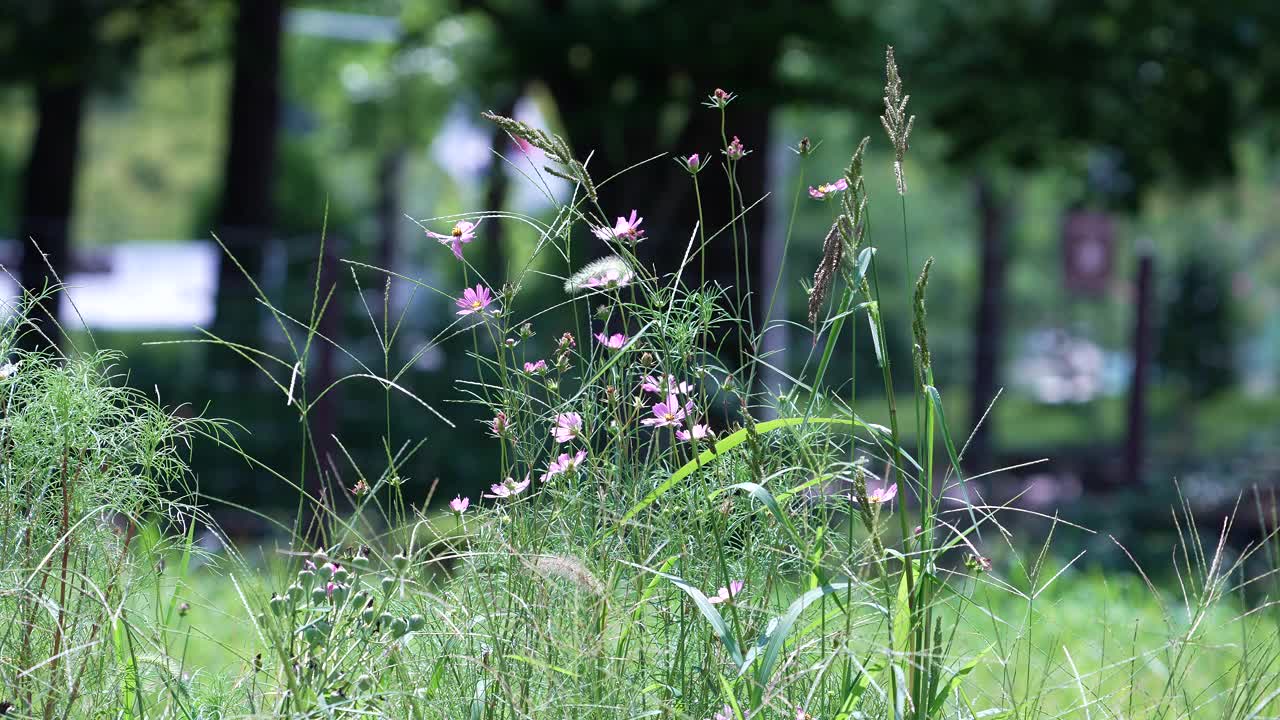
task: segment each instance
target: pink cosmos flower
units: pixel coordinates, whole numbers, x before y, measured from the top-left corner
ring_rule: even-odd
[[[635,243],[643,238],[644,232],[638,228],[644,220],[637,217],[637,210],[633,209],[629,218],[621,216],[618,217],[613,228],[603,227],[593,229],[593,233],[602,240],[623,240]]]
[[[523,366],[524,372],[531,374],[538,374],[546,371],[547,367],[546,361],[544,359],[540,359],[535,362],[525,362]]]
[[[677,430],[675,434],[677,438],[681,441],[687,442],[691,440],[701,440],[714,435],[708,424],[693,424],[689,431],[681,430]]]
[[[872,504],[878,505],[890,502],[895,498],[898,492],[898,487],[896,483],[892,483],[872,488],[868,487],[868,501]]]
[[[826,198],[826,196],[846,190],[848,186],[847,179],[841,178],[831,183],[821,184],[816,188],[810,186],[808,190],[809,195],[815,199],[821,200]]]
[[[449,502],[449,507],[454,513],[461,514],[467,510],[470,504],[470,500],[466,497],[457,496]]]
[[[426,230],[427,235],[437,240],[443,245],[449,245],[457,259],[462,261],[462,245],[469,243],[474,240],[476,236],[475,229],[480,222],[473,223],[465,220],[457,222],[449,234],[441,234]]]
[[[621,349],[626,343],[629,338],[625,335],[620,333],[616,333],[612,335],[607,335],[602,332],[594,335],[597,341],[608,349],[615,350]]]
[[[460,308],[456,315],[463,316],[473,314],[484,314],[493,300],[490,290],[482,285],[478,284],[475,288],[466,288],[462,296],[456,299],[455,304]]]
[[[745,149],[738,136],[734,136],[732,140],[724,152],[727,157],[732,160],[740,160],[751,151]]]
[[[716,595],[708,597],[708,601],[713,604],[718,604],[726,602],[735,597],[742,589],[745,583],[743,580],[735,580],[730,582],[729,587],[722,587],[717,591]]]
[[[693,387],[689,383],[683,382],[677,382],[673,375],[666,375],[665,378],[660,379],[654,376],[646,375],[640,388],[645,391],[661,395],[676,393],[687,395],[693,393]]]
[[[564,413],[556,416],[555,421],[555,426],[552,430],[552,435],[556,442],[561,443],[569,442],[577,437],[582,428],[582,419],[578,413]]]
[[[886,483],[888,484],[875,486],[868,485],[867,491],[867,498],[870,505],[879,505],[891,502],[896,496],[898,492],[898,488],[896,483]],[[850,499],[856,502],[856,497],[851,495]]]
[[[654,427],[681,427],[688,411],[692,409],[691,404],[681,407],[676,394],[669,394],[665,401],[656,403],[652,409],[653,417],[643,419],[641,424]]]
[[[502,483],[491,485],[490,492],[482,497],[493,499],[504,499],[516,496],[523,492],[529,485],[531,481],[528,473],[522,481],[515,481],[513,478],[509,477]]]
[[[587,451],[580,450],[572,456],[567,453],[563,453],[554,461],[548,467],[547,472],[542,475],[541,480],[545,482],[557,476],[565,474],[572,474],[585,460],[587,456]]]

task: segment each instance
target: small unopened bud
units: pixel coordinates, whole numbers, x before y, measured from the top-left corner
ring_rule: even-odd
[[[396,580],[393,576],[384,576],[380,582],[381,588],[384,593],[390,593],[395,588]]]
[[[289,586],[286,591],[286,594],[289,600],[295,603],[301,602],[305,596],[305,589],[300,585],[296,583]]]
[[[286,613],[287,607],[287,598],[273,594],[269,602],[269,606],[272,612],[277,616],[282,616]],[[185,616],[186,612],[180,610],[180,615]]]
[[[743,158],[751,152],[746,150],[738,137],[734,136],[732,140],[726,148],[724,152],[729,159],[735,161]]]
[[[709,101],[705,104],[709,107],[721,109],[725,108],[736,96],[732,93],[717,87],[709,97]]]
[[[368,674],[362,674],[356,681],[356,686],[359,691],[364,692],[368,692],[373,686],[374,681],[372,676]]]
[[[187,616],[190,610],[190,605],[186,602],[182,602],[178,607],[178,613],[181,618]]]
[[[328,590],[326,586],[317,586],[311,590],[311,596],[312,602],[319,604],[325,602],[328,597]]]
[[[409,630],[408,622],[403,618],[394,618],[391,622],[389,627],[392,638],[398,638],[404,636]]]
[[[320,619],[309,624],[302,629],[303,636],[306,641],[312,645],[318,646],[324,643],[332,626],[327,622]]]
[[[425,626],[425,618],[419,614],[413,614],[408,619],[408,627],[410,631],[416,632],[422,630]]]
[[[350,594],[350,590],[349,586],[338,584],[333,587],[330,592],[330,596],[334,604],[342,604]]]
[[[397,553],[392,559],[392,564],[395,569],[402,572],[408,568],[409,562],[409,558],[402,553]]]

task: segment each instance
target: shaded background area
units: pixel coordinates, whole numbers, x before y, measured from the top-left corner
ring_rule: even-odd
[[[143,343],[201,337],[194,327],[283,355],[285,337],[211,238],[215,232],[274,302],[297,317],[307,317],[324,229],[323,285],[337,288],[322,331],[377,369],[384,362],[370,320],[381,324],[385,276],[339,263],[341,257],[394,270],[451,293],[463,283],[460,267],[409,219],[487,208],[548,214],[550,205],[517,169],[522,158],[506,137],[478,117],[486,108],[564,133],[600,178],[660,152],[719,156],[719,116],[698,105],[717,86],[737,93],[727,130],[753,151],[739,168],[747,198],[769,197],[748,217],[755,289],[783,273],[775,316],[803,322],[804,290],[831,214],[801,189],[838,176],[859,138],[870,134],[869,184],[886,297],[903,297],[924,256],[935,255],[930,312],[934,364],[957,432],[967,434],[999,391],[1004,390],[966,455],[975,472],[1047,457],[1051,462],[988,479],[989,490],[1120,532],[1162,534],[1174,480],[1207,513],[1228,507],[1243,488],[1280,484],[1280,125],[1280,11],[1273,2],[1009,2],[986,8],[974,3],[763,2],[731,11],[722,4],[649,0],[527,2],[200,0],[0,0],[0,265],[33,288],[47,281],[47,267],[26,240],[39,242],[97,342],[129,353],[128,381],[188,411],[232,419],[245,450],[276,468],[297,467],[300,428],[278,389],[232,353],[202,345]],[[313,417],[315,437],[340,436],[355,462],[377,468],[389,427],[393,444],[427,438],[404,474],[423,496],[436,478],[448,495],[491,483],[497,466],[477,409],[461,403],[451,380],[474,371],[463,342],[426,346],[452,319],[450,299],[393,282],[385,306],[407,318],[389,363],[416,363],[405,384],[457,424],[452,430],[410,399],[370,402],[368,388],[350,382],[326,398]],[[605,186],[600,203],[616,215],[638,208],[651,238],[642,248],[657,264],[681,252],[696,214],[686,176],[665,158]],[[897,237],[901,211],[879,122],[884,44],[894,44],[918,120],[908,157],[911,266]],[[263,472],[206,443],[194,457],[202,491],[244,505],[287,512],[296,495]],[[487,222],[467,256],[495,284],[529,258],[536,238],[520,223]],[[766,336],[780,367],[797,371],[811,336],[794,326]],[[314,391],[358,368],[347,356],[314,348]],[[541,317],[534,342],[546,352],[569,320]],[[529,307],[558,300],[558,281],[527,288]],[[908,322],[889,309],[891,343],[906,349]],[[790,209],[801,191],[790,256],[779,268]],[[808,161],[787,150],[805,135],[822,144]],[[332,443],[322,440],[343,483],[354,482]],[[59,316],[74,327],[81,322],[66,301]],[[858,365],[875,387],[871,354]],[[562,274],[548,255],[534,268]],[[732,273],[727,251],[713,274]],[[287,385],[290,369],[272,367],[276,380]],[[712,187],[707,208],[727,205]]]

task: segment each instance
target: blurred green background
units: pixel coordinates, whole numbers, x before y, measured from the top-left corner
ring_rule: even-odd
[[[282,393],[233,354],[205,345],[143,343],[200,337],[196,325],[235,341],[284,353],[285,337],[211,240],[217,232],[280,309],[306,318],[325,230],[324,285],[336,288],[322,329],[377,372],[384,362],[370,319],[381,324],[385,275],[336,262],[337,257],[384,267],[454,295],[464,282],[459,265],[410,220],[488,208],[547,215],[551,208],[520,169],[529,162],[478,114],[492,109],[565,134],[601,178],[657,153],[719,157],[719,117],[699,105],[716,86],[737,93],[727,129],[753,151],[742,166],[748,199],[768,195],[749,218],[756,289],[782,278],[775,317],[797,321],[766,335],[765,350],[787,349],[773,360],[793,373],[805,361],[804,292],[832,212],[803,189],[839,176],[859,138],[872,135],[868,181],[885,297],[904,298],[924,257],[936,256],[929,306],[931,344],[954,431],[966,436],[997,391],[1004,390],[966,457],[976,472],[1048,457],[1050,462],[984,479],[988,490],[1142,539],[1162,537],[1175,482],[1206,513],[1229,507],[1243,489],[1280,484],[1280,134],[1280,13],[1273,2],[921,2],[707,3],[652,0],[282,2],[278,0],[0,0],[0,262],[14,279],[39,287],[46,275],[25,240],[35,238],[60,273],[96,342],[128,353],[127,381],[188,412],[230,419],[245,451],[287,474],[298,465],[300,428]],[[416,403],[346,382],[312,416],[317,438],[337,434],[354,462],[375,472],[390,446],[426,438],[403,472],[421,499],[438,478],[441,496],[489,485],[498,466],[478,408],[464,403],[452,380],[475,372],[464,342],[430,343],[452,320],[451,299],[396,282],[387,305],[406,319],[390,365],[417,359],[404,384],[455,422],[450,429]],[[660,269],[682,250],[693,220],[688,178],[667,159],[625,174],[601,195],[608,213],[641,212],[650,234],[644,250]],[[267,511],[287,512],[297,500],[291,489],[213,443],[199,443],[192,459],[205,494]],[[910,267],[899,235],[901,208],[880,123],[884,45],[893,43],[917,120],[907,161]],[[466,257],[495,286],[528,259],[536,239],[524,224],[488,221]],[[313,349],[314,390],[360,366],[322,343]],[[553,313],[539,318],[534,347],[545,351],[573,320]],[[558,301],[559,280],[525,288],[524,312]],[[865,415],[878,417],[872,357],[859,363]],[[346,485],[354,481],[346,457],[325,441],[324,470]],[[887,308],[892,343],[906,350],[905,303]],[[258,523],[229,508],[221,511],[234,535],[261,532]],[[1151,267],[1147,310],[1138,309],[1141,256]],[[782,244],[797,192],[800,198],[789,255],[781,268]],[[787,150],[804,136],[822,144],[807,160]],[[550,275],[565,274],[547,255],[534,266]],[[276,381],[288,385],[290,368],[270,367]],[[65,305],[60,317],[78,329],[77,316]],[[582,256],[600,252],[582,237]]]

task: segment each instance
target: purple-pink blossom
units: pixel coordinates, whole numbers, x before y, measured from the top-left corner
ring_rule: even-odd
[[[565,474],[572,474],[584,462],[587,457],[587,451],[583,450],[579,450],[576,454],[571,455],[567,453],[562,453],[548,467],[547,471],[542,475],[541,480],[545,482],[557,476]]]
[[[674,376],[669,374],[664,377],[657,377],[650,375],[645,376],[641,385],[642,390],[660,395],[676,393],[687,395],[693,393],[693,387],[688,382],[678,382]]]
[[[597,341],[608,349],[616,350],[620,349],[626,344],[628,337],[621,333],[615,333],[611,335],[607,335],[602,332],[594,335]]]
[[[677,430],[675,434],[677,438],[681,441],[687,442],[691,440],[703,440],[713,435],[711,428],[708,424],[693,424],[689,430]]]
[[[527,473],[525,477],[522,481],[516,481],[510,477],[506,478],[504,482],[491,485],[490,492],[482,497],[493,499],[504,499],[513,497],[523,492],[529,485],[531,481],[530,477]]]
[[[828,196],[846,190],[848,186],[848,182],[845,178],[841,178],[833,182],[821,184],[816,188],[810,185],[808,192],[812,198],[820,200],[824,199]]]
[[[459,260],[463,260],[462,245],[469,243],[474,240],[476,236],[475,229],[480,222],[473,223],[464,220],[456,223],[449,234],[441,234],[426,230],[427,235],[437,240],[443,245],[450,246],[453,253]]]
[[[735,580],[730,582],[728,587],[721,587],[715,595],[708,597],[708,601],[713,604],[718,604],[726,602],[736,597],[744,586],[745,580]]]
[[[642,419],[642,424],[654,427],[680,427],[691,408],[692,403],[683,407],[675,394],[669,394],[665,401],[657,402],[652,408],[653,417]]]
[[[558,414],[555,419],[555,425],[552,430],[552,435],[556,442],[561,443],[565,443],[577,438],[582,428],[583,423],[580,414],[576,413],[568,413]]]
[[[523,367],[525,373],[532,374],[539,374],[546,371],[547,367],[545,359],[540,359],[535,362],[524,362]]]
[[[455,303],[459,309],[456,315],[463,316],[473,314],[482,314],[486,312],[493,300],[491,291],[482,285],[477,284],[474,289],[466,288],[462,296],[456,299]]]
[[[470,500],[466,497],[457,496],[449,502],[449,509],[455,513],[462,514],[467,510],[470,504]]]
[[[633,243],[643,239],[644,231],[638,229],[644,218],[639,218],[637,210],[633,209],[629,217],[618,216],[614,228],[602,227],[593,229],[593,233],[602,240],[625,240]]]
[[[736,720],[731,705],[725,704],[720,711],[716,712],[710,720]]]
[[[898,492],[898,487],[896,483],[890,483],[872,488],[868,486],[868,502],[877,505],[887,503],[893,500],[896,496]]]

